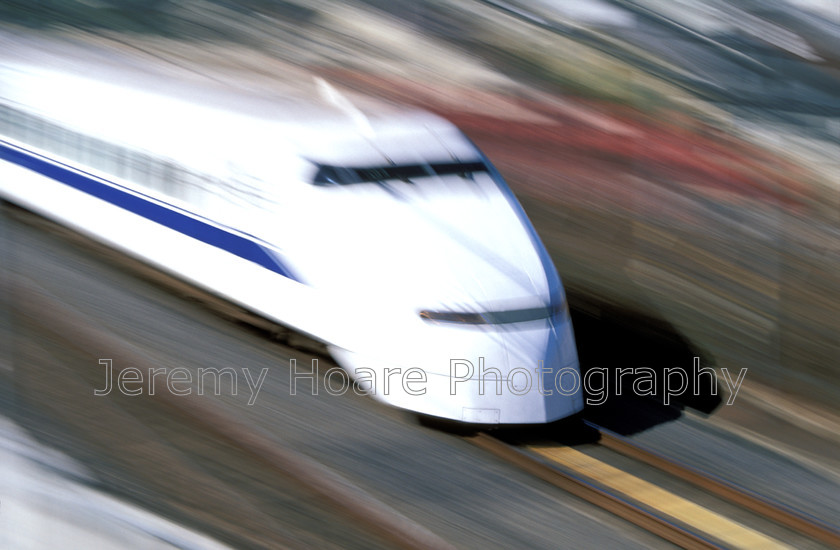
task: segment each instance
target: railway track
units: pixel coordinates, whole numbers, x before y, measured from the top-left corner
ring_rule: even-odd
[[[516,465],[531,474],[683,548],[755,548],[788,547],[762,534],[728,520],[630,475],[619,471],[572,448],[561,445],[526,445],[510,443],[482,432],[471,439],[474,444],[502,459]],[[752,513],[830,547],[840,548],[840,532],[828,525],[777,502],[773,502],[745,488],[734,485],[710,473],[666,457],[627,438],[585,420],[584,425],[597,432],[597,444],[626,457],[681,480]],[[628,483],[616,479],[625,476],[632,480]],[[698,527],[705,518],[707,527]]]
[[[503,442],[483,432],[471,439],[476,445],[502,459],[512,463],[541,479],[632,523],[683,548],[698,549],[719,548],[714,542],[691,531],[676,523],[636,505],[619,495],[599,487],[591,481],[556,468],[517,447]]]
[[[840,548],[840,532],[781,503],[774,503],[747,489],[728,482],[709,472],[705,472],[665,457],[632,441],[628,438],[596,425],[588,423],[592,428],[597,429],[600,435],[599,444],[631,458],[638,460],[690,483],[750,511],[831,546]]]
[[[222,412],[197,400],[176,398],[163,391],[156,398],[180,411],[218,437],[277,469],[329,503],[337,510],[363,525],[384,542],[398,548],[452,548],[449,544],[413,521],[397,513],[328,469],[291,450],[279,448],[266,434],[232,421]],[[609,487],[595,477],[566,468],[558,458],[569,453],[583,454],[570,447],[557,445],[541,446],[508,443],[487,433],[467,437],[472,444],[547,482],[682,548],[769,547],[776,542],[759,534],[743,533],[731,538],[693,527],[675,515],[648,505],[629,494]],[[840,548],[840,533],[815,519],[702,471],[668,458],[600,426],[584,421],[587,426],[598,433],[597,444],[697,487],[737,506],[829,546]],[[255,315],[226,301],[86,237],[13,205],[3,204],[3,213],[27,224],[59,235],[75,244],[94,251],[133,273],[188,299],[195,300],[218,314],[261,331],[292,348],[327,357],[326,348],[319,342]],[[50,332],[71,338],[76,345],[87,342],[89,346],[125,350],[119,341],[100,332],[86,330],[84,320],[77,319],[72,311],[57,311],[56,306],[32,288],[3,289],[14,293],[19,306],[28,312],[53,311],[53,315],[36,319]],[[148,359],[128,353],[125,365],[139,365]]]

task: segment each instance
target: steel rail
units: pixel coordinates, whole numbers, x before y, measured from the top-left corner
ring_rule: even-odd
[[[724,480],[716,475],[674,460],[641,445],[628,438],[588,421],[583,421],[590,427],[597,430],[600,435],[599,444],[613,451],[641,462],[672,475],[754,513],[790,528],[800,533],[840,549],[840,532],[817,519],[806,515],[781,503],[774,502],[750,490]]]
[[[531,474],[612,514],[622,518],[647,531],[683,548],[690,549],[699,549],[722,548],[720,545],[668,519],[626,499],[617,494],[595,485],[584,479],[554,467],[524,452],[485,433],[481,433],[468,439],[477,446]]]

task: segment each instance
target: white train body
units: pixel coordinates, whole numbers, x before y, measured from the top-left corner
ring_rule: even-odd
[[[0,69],[0,192],[3,197],[73,227],[267,317],[325,342],[338,363],[378,400],[419,413],[474,423],[544,423],[571,415],[582,408],[578,360],[563,288],[547,253],[511,192],[481,152],[450,123],[426,113],[375,109],[364,114],[350,106],[244,102],[235,107],[203,106],[169,97],[18,65]]]

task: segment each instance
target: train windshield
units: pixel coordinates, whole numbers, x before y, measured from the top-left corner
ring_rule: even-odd
[[[397,180],[408,182],[419,179],[443,176],[457,175],[463,178],[472,178],[473,173],[482,172],[488,173],[489,169],[485,163],[480,161],[464,162],[451,161],[419,164],[356,167],[336,166],[317,164],[318,169],[312,182],[316,185],[347,185],[361,183],[373,183],[391,180]]]

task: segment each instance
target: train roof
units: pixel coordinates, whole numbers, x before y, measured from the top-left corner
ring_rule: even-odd
[[[270,96],[139,75],[129,71],[110,74],[107,80],[85,77],[69,72],[8,63],[0,66],[0,101],[44,118],[71,130],[184,163],[210,168],[218,162],[279,163],[302,158],[319,164],[356,166],[452,159],[471,161],[478,159],[477,151],[452,124],[430,113],[363,98],[350,99],[325,82],[314,80],[309,86],[292,90],[280,89]]]

